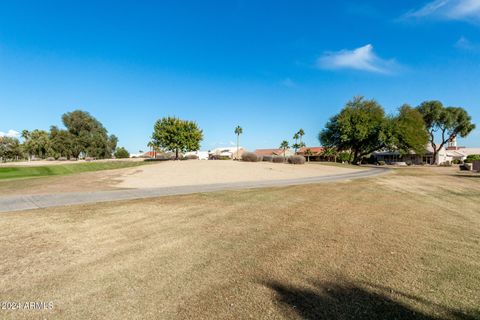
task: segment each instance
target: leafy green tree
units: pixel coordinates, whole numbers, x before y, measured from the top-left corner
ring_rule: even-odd
[[[33,155],[39,158],[44,158],[52,153],[51,143],[49,135],[47,131],[36,129],[30,132],[21,132],[25,134],[26,139],[23,145],[25,150],[29,155]]]
[[[0,160],[5,162],[9,160],[18,160],[18,159],[23,157],[23,153],[21,145],[18,139],[17,138],[9,137],[0,137]]]
[[[319,135],[320,142],[326,147],[330,148],[334,147],[339,150],[351,152],[353,159],[353,163],[358,163],[364,157],[375,151],[379,150],[388,146],[388,131],[390,127],[385,115],[383,108],[374,100],[366,100],[362,97],[356,97],[348,102],[341,112],[330,119],[325,128]]]
[[[130,157],[130,155],[128,151],[123,147],[118,147],[120,148],[117,148],[114,154],[115,158],[119,159],[128,158]]]
[[[285,162],[286,158],[286,150],[290,147],[288,141],[284,140],[285,141],[282,141],[280,145],[280,149],[284,150],[283,151],[284,159]]]
[[[169,151],[175,152],[175,158],[179,159],[179,152],[197,151],[200,147],[200,143],[203,139],[203,132],[199,128],[195,122],[183,120],[175,117],[166,117],[157,121],[154,126],[154,131],[152,135],[152,139],[155,145]]]
[[[61,157],[65,157],[70,158],[74,155],[74,143],[72,134],[66,130],[59,129],[59,128],[53,125],[50,129],[49,139],[51,144],[52,154],[55,158]]]
[[[462,108],[458,107],[444,107],[440,101],[425,101],[418,106],[417,109],[422,115],[430,138],[430,143],[433,149],[433,164],[437,162],[437,156],[439,151],[450,141],[452,141],[458,137],[462,137],[463,138],[469,135],[476,127],[472,122],[471,116]],[[436,141],[437,137],[440,139],[438,143]]]
[[[85,156],[100,158],[110,158],[112,154],[112,146],[116,144],[116,136],[113,140],[109,140],[108,132],[101,123],[87,112],[79,110],[74,110],[76,111],[65,113],[62,117],[63,123],[67,129],[73,136],[73,142],[75,146],[73,156],[78,157],[81,153]]]
[[[422,114],[417,110],[406,104],[400,107],[398,116],[391,119],[392,128],[390,145],[392,149],[397,149],[402,154],[406,154],[412,151],[416,152],[418,154],[425,154],[427,145],[429,141],[429,137]]]
[[[111,157],[115,152],[117,148],[118,141],[118,137],[112,134],[112,135],[109,136],[108,141],[108,152],[110,156]]]
[[[237,136],[237,159],[239,159],[239,137],[242,133],[243,135],[243,130],[239,125],[235,128],[234,132]]]

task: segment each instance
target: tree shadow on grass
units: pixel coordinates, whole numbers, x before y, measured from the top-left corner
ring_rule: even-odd
[[[402,320],[406,319],[435,320],[445,319],[460,320],[469,320],[480,319],[480,313],[470,314],[448,309],[428,302],[422,299],[396,292],[387,288],[362,285],[329,283],[315,283],[312,289],[304,288],[298,288],[273,281],[262,283],[276,293],[277,299],[285,308],[287,313],[293,312],[303,319],[354,319],[359,320],[392,319]],[[396,301],[389,297],[387,293],[399,295],[409,300],[434,308],[444,316],[434,316],[415,310],[411,307],[401,302]]]

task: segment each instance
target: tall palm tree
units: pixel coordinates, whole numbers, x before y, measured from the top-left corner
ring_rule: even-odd
[[[300,140],[300,144],[303,144],[303,140],[302,139],[305,134],[304,130],[301,128],[298,132],[298,133]]]
[[[237,161],[239,158],[239,136],[243,133],[243,129],[238,125],[237,126],[234,131],[234,132],[237,136]]]
[[[295,151],[295,153],[296,153],[299,146],[298,141],[298,140],[300,137],[299,133],[298,132],[294,134],[293,138],[295,141],[294,145],[293,143],[293,147]]]
[[[285,140],[281,142],[280,148],[283,149],[284,158],[284,162],[286,159],[286,151],[289,147],[289,145],[288,141]]]
[[[154,152],[154,146],[153,141],[149,141],[147,145],[149,148],[150,153],[151,151],[151,155],[153,155],[153,158],[156,158],[156,156]]]
[[[314,153],[313,152],[309,147],[305,152],[305,154],[307,157],[307,162],[310,162],[310,157],[313,156]]]

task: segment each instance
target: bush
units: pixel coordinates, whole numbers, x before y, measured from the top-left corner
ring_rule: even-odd
[[[438,166],[445,167],[451,167],[452,165],[453,164],[449,161],[447,161],[442,163]]]
[[[193,155],[188,155],[183,158],[185,160],[197,160],[199,159],[197,155],[191,154]]]
[[[250,152],[244,152],[241,157],[242,161],[251,162],[258,162],[259,160],[259,156],[257,154]]]
[[[410,160],[408,160],[405,162],[407,166],[412,166],[413,164],[414,163]]]
[[[386,164],[386,162],[384,161],[378,161],[378,165],[383,166],[387,165]]]
[[[73,161],[77,161],[77,158],[72,157],[68,160]]]
[[[284,157],[282,156],[274,156],[272,160],[275,163],[284,163],[285,161]]]
[[[91,157],[87,157],[86,156],[85,161],[89,162],[95,160],[95,158]]]
[[[480,159],[480,154],[475,154],[473,155],[469,155],[465,161],[465,163],[473,163],[475,161],[479,161]]]
[[[123,147],[121,147],[117,149],[114,154],[115,158],[120,159],[127,158],[131,157],[130,156],[129,152]]]
[[[273,162],[273,158],[275,158],[271,155],[264,155],[262,161],[267,162]]]
[[[458,159],[456,159],[452,161],[452,165],[453,164],[457,165],[462,164],[462,161]]]
[[[65,157],[60,157],[59,156],[58,161],[66,161],[69,160]]]
[[[293,164],[305,164],[306,160],[304,156],[299,155],[296,155],[288,157],[288,163]]]
[[[47,159],[46,157],[46,161],[53,161],[56,159],[52,157],[48,157]]]

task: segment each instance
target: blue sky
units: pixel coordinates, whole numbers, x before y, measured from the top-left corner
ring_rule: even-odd
[[[11,135],[23,129],[48,129],[50,125],[61,125],[60,117],[65,112],[80,109],[88,111],[103,123],[109,131],[120,138],[119,144],[134,152],[145,150],[156,119],[169,115],[197,121],[204,132],[203,150],[235,142],[234,127],[238,124],[245,128],[240,143],[249,149],[276,147],[300,128],[306,131],[305,141],[312,146],[319,144],[317,137],[327,120],[356,94],[377,99],[390,114],[404,103],[416,105],[425,100],[437,99],[447,104],[466,108],[480,128],[480,0],[384,1],[152,1],[25,1],[0,2],[0,132]],[[460,143],[480,147],[480,130]]]

